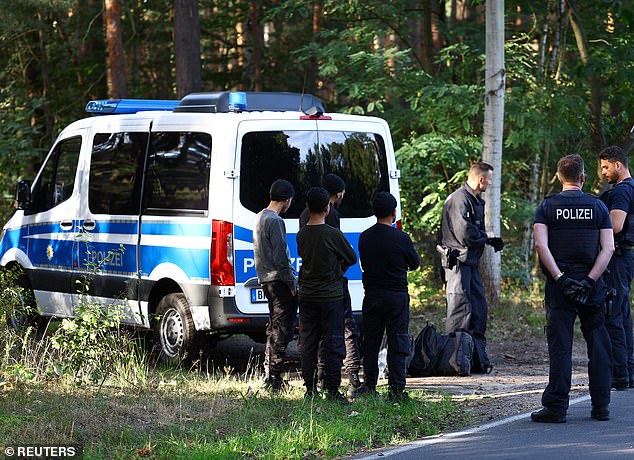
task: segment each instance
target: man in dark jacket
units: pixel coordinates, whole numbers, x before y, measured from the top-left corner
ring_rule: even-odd
[[[379,373],[378,356],[384,332],[387,332],[387,365],[389,369],[388,380],[389,388],[388,399],[398,400],[405,396],[406,373],[405,362],[409,352],[408,326],[409,318],[409,303],[407,271],[417,269],[420,264],[420,259],[409,236],[400,230],[392,226],[396,218],[397,199],[388,192],[379,192],[374,196],[372,204],[377,223],[362,233],[359,239],[359,250],[365,294],[363,302],[363,317],[365,332],[363,343],[363,358],[365,378],[365,384],[369,392],[375,392]]]
[[[603,421],[609,419],[609,408],[612,367],[610,338],[604,322],[604,307],[606,288],[602,275],[614,250],[612,227],[606,206],[596,197],[581,191],[584,180],[584,163],[580,155],[569,155],[560,159],[557,165],[557,175],[562,185],[562,192],[545,198],[536,210],[534,229],[535,247],[546,277],[545,290],[545,302],[547,322],[546,330],[550,365],[549,372],[549,382],[542,396],[543,409],[531,414],[533,422],[548,423],[564,423],[569,405],[569,393],[571,384],[573,335],[576,316],[580,319],[582,333],[587,344],[589,385],[592,406],[591,417]]]
[[[496,238],[486,233],[484,219],[484,201],[480,196],[491,185],[493,167],[483,162],[477,162],[471,166],[466,184],[446,198],[442,212],[441,235],[441,245],[448,253],[444,266],[447,300],[446,332],[466,331],[473,337],[474,347],[472,373],[488,373],[492,368],[486,350],[486,340],[485,335],[488,317],[488,307],[478,265],[486,244],[491,244],[497,252],[504,246],[500,237]]]
[[[601,151],[600,160],[602,173],[612,187],[600,196],[608,208],[613,228],[615,243],[615,250],[604,276],[607,286],[615,289],[611,307],[606,316],[606,325],[612,342],[613,370],[613,387],[618,390],[634,387],[634,344],[632,320],[629,297],[631,284],[634,274],[634,182],[628,168],[627,154],[619,146],[610,146]]]
[[[273,183],[270,189],[270,201],[269,206],[257,214],[254,227],[253,238],[255,265],[257,276],[268,300],[269,312],[269,320],[266,331],[267,339],[265,351],[265,386],[275,392],[280,391],[284,384],[282,377],[283,370],[283,362],[288,344],[293,339],[297,312],[297,283],[295,270],[291,262],[289,251],[286,241],[286,230],[284,222],[280,216],[290,208],[294,194],[294,189],[291,183],[282,178]]]

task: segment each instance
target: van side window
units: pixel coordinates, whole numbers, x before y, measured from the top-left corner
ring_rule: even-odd
[[[140,205],[141,183],[140,179],[143,167],[143,160],[147,146],[148,133],[142,132],[121,132],[117,133],[97,133],[94,138],[90,165],[89,184],[89,209],[94,214],[109,214],[134,215],[139,213]]]
[[[330,131],[269,131],[246,133],[242,139],[240,181],[240,199],[243,206],[256,213],[268,205],[269,199],[269,189],[272,182],[280,178],[288,179],[295,187],[296,194],[291,207],[283,217],[296,219],[305,207],[305,194],[311,186],[320,185],[325,174],[334,173],[343,178],[346,183],[346,195],[340,208],[341,217],[348,218],[368,217],[372,215],[371,200],[374,193],[378,191],[389,191],[389,180],[384,139],[376,133]]]
[[[177,210],[184,211],[191,210],[204,211],[208,210],[211,149],[211,136],[205,133],[183,132],[152,132],[151,143],[147,169],[147,180],[145,188],[145,205],[148,213],[174,214]]]
[[[38,179],[33,188],[32,195],[32,206],[27,213],[30,214],[47,211],[65,201],[71,196],[73,191],[77,167],[81,146],[81,137],[77,136],[62,141],[57,144],[46,162]]]

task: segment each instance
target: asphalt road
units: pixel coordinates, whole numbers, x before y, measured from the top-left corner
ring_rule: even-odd
[[[521,414],[466,430],[426,438],[394,448],[377,451],[353,457],[355,459],[367,459],[388,458],[392,460],[427,459],[505,459],[537,459],[541,460],[590,459],[607,459],[634,458],[634,389],[623,391],[612,391],[610,410],[610,420],[601,422],[590,418],[591,405],[589,395],[571,401],[566,424],[549,424],[535,423],[530,420],[530,413]]]

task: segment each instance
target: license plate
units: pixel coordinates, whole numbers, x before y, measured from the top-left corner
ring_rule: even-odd
[[[262,288],[252,288],[251,291],[251,302],[254,303],[265,303],[269,301],[267,299]]]

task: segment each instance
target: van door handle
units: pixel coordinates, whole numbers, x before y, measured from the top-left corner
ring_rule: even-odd
[[[85,220],[83,224],[83,229],[90,231],[94,230],[96,225],[95,221],[91,220]]]
[[[72,229],[73,225],[73,221],[71,220],[65,220],[60,222],[60,227],[64,230],[68,230]]]

